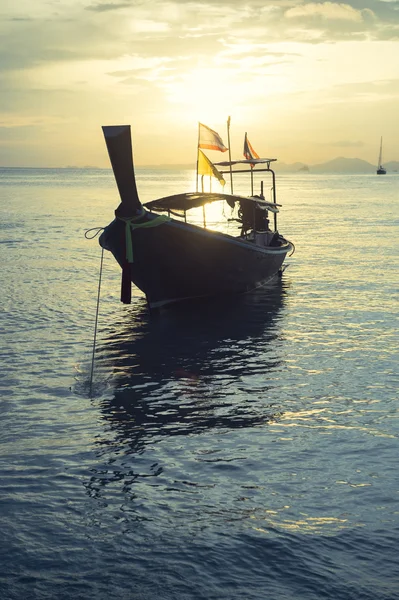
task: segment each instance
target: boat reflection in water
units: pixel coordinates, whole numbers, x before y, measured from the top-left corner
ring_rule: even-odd
[[[147,443],[153,443],[161,436],[172,436],[192,434],[215,428],[224,430],[257,426],[270,422],[281,409],[268,395],[269,372],[277,368],[280,360],[280,320],[285,294],[284,284],[280,279],[266,290],[261,289],[234,299],[203,301],[180,306],[177,310],[171,309],[150,318],[145,304],[133,306],[128,321],[125,312],[122,319],[107,336],[98,350],[98,358],[101,370],[113,374],[113,393],[99,400],[102,414],[116,435],[115,444],[127,443],[134,452],[142,450]]]

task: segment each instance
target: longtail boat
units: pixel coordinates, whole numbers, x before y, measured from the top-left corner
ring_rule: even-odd
[[[131,303],[131,283],[144,292],[150,309],[155,309],[174,303],[204,297],[240,294],[264,285],[282,272],[284,259],[294,250],[293,244],[280,234],[277,228],[277,215],[281,206],[277,203],[275,174],[270,165],[275,159],[250,157],[242,160],[227,160],[211,166],[219,175],[230,174],[232,188],[233,177],[239,173],[248,172],[251,182],[251,195],[247,197],[240,195],[200,191],[178,194],[158,199],[142,204],[139,199],[134,171],[130,125],[102,127],[121,202],[115,212],[115,218],[104,230],[100,237],[100,245],[111,252],[122,269],[121,302]],[[206,206],[214,202],[224,203],[236,210],[239,227],[233,235],[207,228],[205,214]],[[265,171],[271,178],[272,185],[270,202],[263,196],[263,181],[259,195],[253,195],[254,171]],[[190,223],[190,213],[201,207],[204,213],[203,226]],[[271,225],[269,218],[270,212],[273,217]]]

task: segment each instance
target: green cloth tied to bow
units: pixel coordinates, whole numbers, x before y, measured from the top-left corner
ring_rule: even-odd
[[[134,229],[155,227],[161,225],[166,222],[171,220],[170,218],[164,215],[158,215],[156,218],[142,223],[136,223],[135,220],[137,217],[126,218],[122,217],[116,217],[125,222],[125,230],[126,252],[126,258],[128,263],[134,263],[133,256],[132,233]]]

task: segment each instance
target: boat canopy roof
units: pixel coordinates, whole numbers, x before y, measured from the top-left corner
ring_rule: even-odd
[[[274,162],[278,159],[272,158],[261,158],[255,159],[243,159],[228,161],[223,161],[214,163],[215,165],[220,166],[224,166],[228,167],[233,166],[237,164],[249,165],[268,164],[272,163],[270,162]]]
[[[174,195],[165,197],[145,203],[144,206],[151,210],[165,211],[169,210],[184,211],[203,206],[216,201],[226,201],[230,207],[234,208],[236,202],[253,202],[258,204],[265,209],[277,213],[280,205],[266,201],[258,197],[245,197],[236,195],[219,193],[193,192]]]

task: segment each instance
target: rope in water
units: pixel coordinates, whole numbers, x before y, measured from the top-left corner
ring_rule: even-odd
[[[100,295],[102,274],[103,264],[104,248],[102,248],[100,266],[98,289],[97,301],[95,323],[94,330],[94,334],[92,356],[91,368],[90,383],[90,390],[89,395],[92,396],[92,388],[94,372],[94,365],[96,342],[98,321],[99,309]],[[96,227],[84,231],[84,235],[86,239],[93,239],[103,231],[105,227]]]
[[[140,228],[146,228],[158,226],[170,220],[169,217],[159,215],[158,217],[150,221],[142,223],[135,223],[135,218],[127,218],[117,217],[121,220],[125,222],[125,230],[126,256],[128,263],[133,263],[132,230]],[[95,355],[98,321],[100,298],[101,284],[104,252],[104,248],[102,247],[100,267],[98,287],[97,301],[95,322],[93,344],[89,394],[92,398],[92,393],[94,370]],[[97,227],[86,230],[84,235],[86,239],[94,239],[104,228],[102,227]]]
[[[104,248],[102,248],[100,266],[98,286],[97,302],[96,311],[94,331],[93,347],[92,354],[91,372],[90,379],[90,398],[92,395],[92,389],[94,370],[95,351],[96,345],[97,330],[98,322],[99,308],[100,298],[101,284],[103,264]]]

